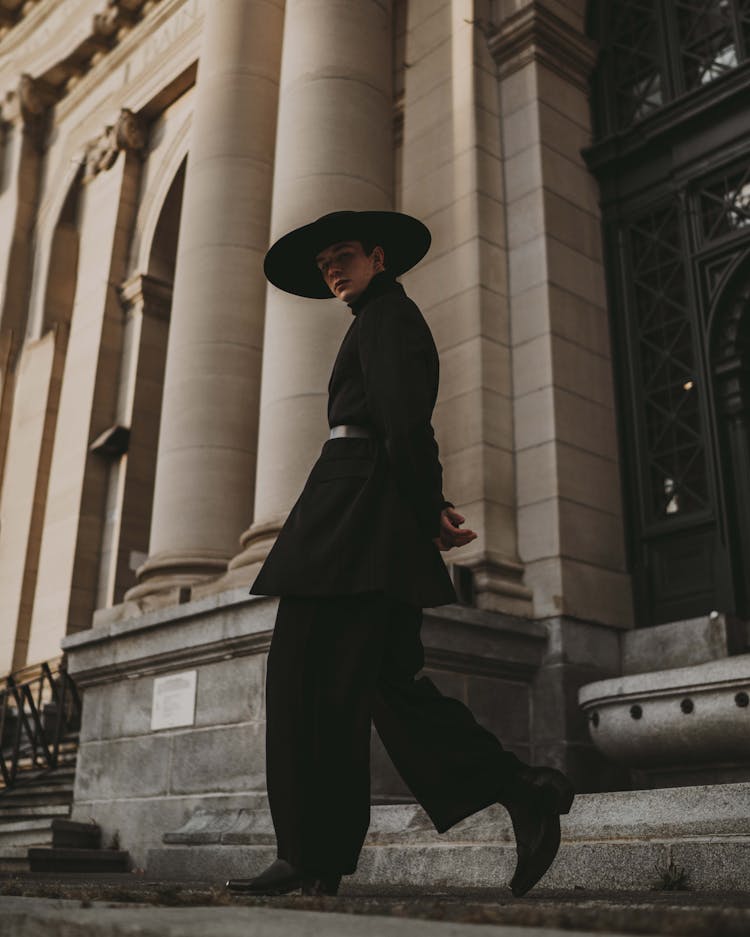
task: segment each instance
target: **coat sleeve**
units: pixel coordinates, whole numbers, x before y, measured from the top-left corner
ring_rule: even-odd
[[[359,350],[368,407],[376,430],[383,439],[398,487],[407,503],[413,506],[420,527],[430,539],[439,536],[441,511],[446,504],[442,491],[442,471],[431,418],[437,387],[437,355],[426,325],[417,309],[410,302],[397,304],[380,302],[360,312]]]

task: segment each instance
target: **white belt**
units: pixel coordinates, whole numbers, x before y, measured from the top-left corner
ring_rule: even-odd
[[[374,435],[370,430],[362,426],[341,424],[333,427],[330,430],[329,439],[345,437],[364,438],[369,438]]]

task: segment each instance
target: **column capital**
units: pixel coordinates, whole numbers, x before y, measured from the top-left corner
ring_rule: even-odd
[[[126,313],[138,308],[143,314],[156,318],[168,320],[172,301],[172,284],[148,274],[135,274],[122,283],[119,290],[121,305]]]
[[[570,83],[588,91],[590,74],[594,67],[598,52],[598,45],[574,27],[554,14],[539,0],[533,1],[488,32],[489,47],[497,65],[500,78],[504,78],[533,61],[537,61],[556,73]]]
[[[114,124],[107,127],[88,147],[85,158],[86,167],[83,182],[89,182],[98,174],[111,168],[121,151],[130,152],[138,154],[142,153],[146,146],[148,135],[147,127],[144,120],[128,108],[123,108]]]

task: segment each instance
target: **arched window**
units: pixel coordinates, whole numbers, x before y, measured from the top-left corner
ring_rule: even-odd
[[[727,392],[714,336],[743,293],[736,271],[750,267],[750,121],[746,118],[750,87],[750,0],[619,0],[595,4],[590,24],[601,50],[592,93],[597,140],[585,155],[600,184],[610,305],[613,323],[631,566],[634,577],[639,622],[654,623],[701,615],[714,609],[750,617],[750,549],[742,529],[750,529],[749,496],[750,478],[736,462],[743,430],[734,429],[731,446],[722,401]]]

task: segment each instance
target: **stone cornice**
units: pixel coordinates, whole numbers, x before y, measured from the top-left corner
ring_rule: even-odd
[[[143,19],[114,46],[99,67],[88,72],[72,90],[59,103],[55,112],[56,123],[64,120],[86,100],[86,108],[96,108],[108,93],[100,94],[102,76],[122,70],[122,81],[118,80],[116,94],[123,106],[126,102],[138,112],[153,100],[156,94],[175,81],[185,80],[184,90],[194,82],[203,16],[203,6],[209,0],[159,0],[159,5],[147,18]]]
[[[18,74],[27,74],[50,88],[58,99],[62,98],[80,81],[82,77],[125,37],[128,32],[161,0],[70,0],[66,3],[41,1],[35,9],[36,14],[22,21],[0,43],[0,87],[14,85]],[[6,97],[6,102],[14,96],[12,90]]]
[[[597,44],[550,11],[540,0],[533,1],[488,32],[488,45],[497,65],[500,77],[504,78],[533,61],[540,63],[583,90],[588,91],[590,75],[597,58]]]
[[[82,689],[92,686],[110,683],[119,678],[134,679],[202,666],[233,658],[269,652],[272,629],[265,631],[216,640],[194,647],[172,648],[168,651],[156,652],[122,662],[108,660],[103,665],[76,672],[74,678],[77,686]]]

